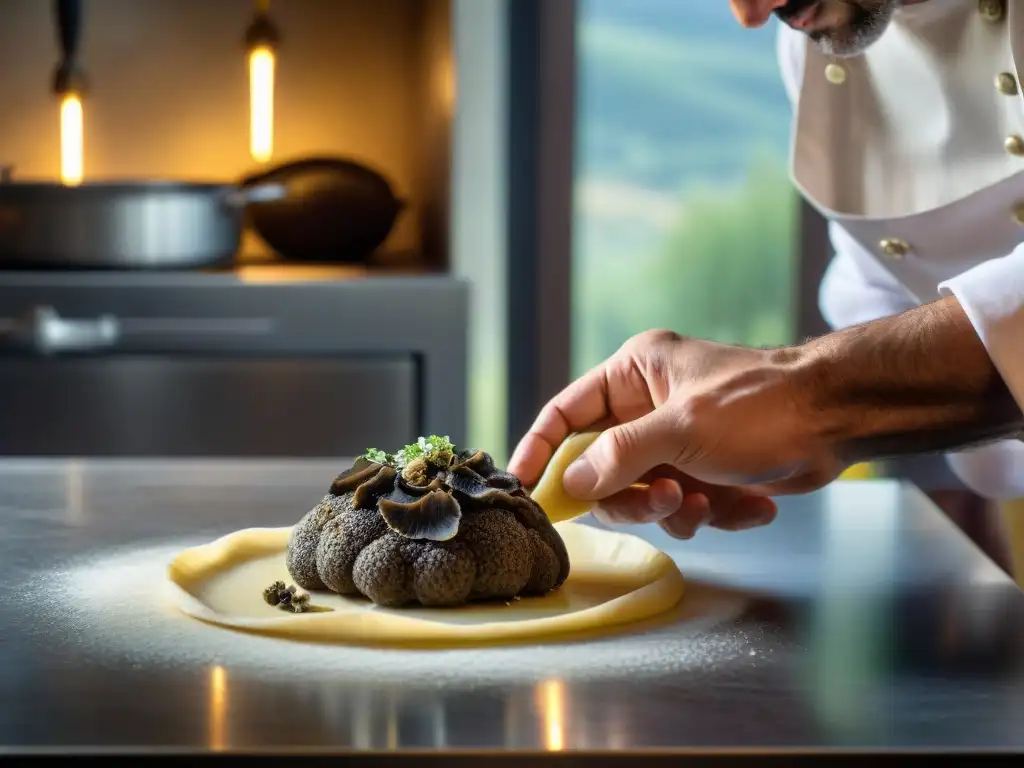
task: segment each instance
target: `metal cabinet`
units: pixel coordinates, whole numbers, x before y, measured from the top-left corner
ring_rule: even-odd
[[[0,455],[69,456],[353,456],[373,445],[392,446],[406,443],[416,432],[419,423],[416,364],[413,358],[355,359],[222,358],[182,356],[164,357],[136,355],[53,359],[0,359]]]
[[[247,283],[227,274],[138,274],[0,273],[0,456],[352,456],[373,445],[387,449],[428,433],[445,433],[458,443],[465,443],[468,285],[453,278],[424,276],[290,283]]]

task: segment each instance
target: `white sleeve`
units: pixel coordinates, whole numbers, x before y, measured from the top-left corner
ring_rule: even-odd
[[[1010,256],[984,263],[940,285],[940,292],[957,296],[1019,404],[1024,383],[1024,245]],[[901,285],[868,254],[857,260],[853,255],[860,246],[839,225],[831,224],[830,234],[836,253],[821,283],[819,301],[823,316],[832,328],[841,328],[900,313],[918,306],[918,302],[905,293]],[[973,449],[945,454],[948,466],[962,483],[979,495],[992,500],[1024,498],[1024,441],[1005,440]],[[927,481],[941,483],[941,472]]]
[[[939,285],[940,293],[958,298],[1018,403],[1024,403],[1024,250],[1024,245],[1008,257],[983,264]],[[900,313],[918,305],[898,282],[868,254],[856,259],[861,247],[847,231],[835,222],[830,222],[829,235],[835,254],[819,287],[819,308],[831,328],[840,328]],[[992,499],[1024,498],[1024,441],[1010,440],[966,451],[946,455],[947,463],[961,481],[980,495]],[[784,88],[794,110],[802,82],[806,42],[801,33],[779,24],[776,51]]]
[[[956,296],[1017,403],[1024,409],[1024,245],[1020,245],[1008,256],[984,262],[938,286],[940,294]]]
[[[939,293],[958,299],[1017,403],[1024,408],[1024,244],[1007,256],[987,261],[939,285]],[[1009,440],[948,456],[949,465],[965,483],[981,495],[998,500],[1024,497],[1024,441]]]
[[[918,306],[916,302],[897,280],[876,262],[870,254],[865,253],[863,258],[858,259],[853,255],[862,248],[845,229],[833,221],[829,226],[829,234],[835,253],[822,279],[819,289],[819,308],[826,322],[834,329],[844,328],[884,317],[892,316]]]

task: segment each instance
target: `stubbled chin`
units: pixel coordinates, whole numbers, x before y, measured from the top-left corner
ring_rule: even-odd
[[[847,48],[835,48],[830,40],[819,40],[817,44],[822,53],[831,57],[840,59],[853,58],[863,54],[871,45],[857,45]]]

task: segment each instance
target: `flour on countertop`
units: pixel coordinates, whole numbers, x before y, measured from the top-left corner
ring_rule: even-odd
[[[181,550],[204,542],[183,540],[158,546],[108,551],[81,561],[62,571],[35,574],[21,592],[38,607],[46,623],[47,643],[73,645],[74,653],[136,666],[145,665],[204,667],[213,664],[256,670],[262,677],[342,675],[348,680],[446,683],[524,681],[556,675],[564,680],[659,676],[687,670],[708,670],[727,665],[751,665],[755,653],[746,632],[733,625],[747,604],[743,596],[693,585],[684,596],[684,616],[672,626],[596,640],[477,649],[431,650],[399,650],[305,643],[243,633],[202,623],[179,612],[167,597],[166,566]]]

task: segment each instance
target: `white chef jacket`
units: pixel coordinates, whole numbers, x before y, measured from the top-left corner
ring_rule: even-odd
[[[829,60],[804,35],[780,23],[777,50],[782,78],[794,110],[791,164],[794,181],[811,203],[829,219],[829,234],[835,253],[820,286],[819,301],[824,318],[835,329],[896,314],[945,295],[956,295],[1017,402],[1024,407],[1024,138],[1019,147],[1010,141],[1024,136],[1024,102],[1020,95],[1018,65],[1024,65],[1024,1],[995,2],[997,14],[986,16],[994,4],[965,0],[932,0],[900,9],[884,36],[860,57]],[[951,469],[968,487],[991,499],[1024,497],[1024,442],[1011,440],[946,456]],[[1008,75],[1016,91],[1009,94]],[[895,231],[907,238],[886,237]]]

